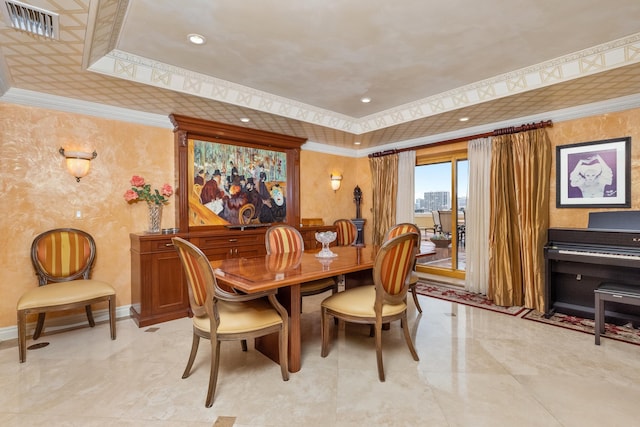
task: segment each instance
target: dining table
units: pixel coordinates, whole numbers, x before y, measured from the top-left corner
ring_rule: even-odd
[[[349,278],[350,273],[361,276],[373,268],[377,251],[373,245],[364,246],[338,246],[329,248],[335,256],[329,257],[318,257],[319,249],[283,254],[275,254],[251,257],[242,257],[211,261],[219,285],[225,285],[248,294],[268,290],[277,289],[277,300],[286,308],[289,315],[288,367],[290,372],[298,372],[301,368],[301,303],[300,284],[320,279],[344,275]],[[255,348],[278,363],[278,335],[276,333],[255,339]]]

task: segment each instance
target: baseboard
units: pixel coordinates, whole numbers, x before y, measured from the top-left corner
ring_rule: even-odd
[[[74,314],[74,315],[53,318],[45,320],[45,332],[53,332],[66,329],[88,326],[86,314],[84,313]],[[17,325],[3,328],[0,328],[0,342],[8,341],[17,339]],[[108,308],[98,310],[94,310],[93,315],[96,323],[109,321]],[[130,309],[131,305],[116,307],[116,319],[118,319],[130,317]],[[27,337],[34,332],[36,322],[27,323]]]

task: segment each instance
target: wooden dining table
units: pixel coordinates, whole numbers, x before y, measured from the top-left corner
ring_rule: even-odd
[[[330,247],[337,256],[330,258],[320,258],[315,255],[320,251],[316,249],[297,253],[264,255],[266,256],[232,258],[211,262],[218,282],[246,293],[252,293],[274,289],[278,289],[277,298],[289,313],[289,357],[288,364],[290,372],[298,372],[301,368],[301,305],[300,284],[318,279],[363,272],[372,269],[375,261],[376,249],[372,246]],[[256,348],[278,363],[278,333],[258,338],[255,343]]]

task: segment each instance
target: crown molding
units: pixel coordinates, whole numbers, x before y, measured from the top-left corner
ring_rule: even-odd
[[[53,95],[17,88],[10,88],[5,94],[0,97],[0,102],[5,102],[28,106],[31,106],[87,115],[103,118],[135,123],[164,128],[173,129],[173,126],[170,121],[168,116],[142,112],[140,111],[117,107]]]
[[[489,132],[495,129],[544,120],[551,120],[556,123],[564,121],[631,109],[640,108],[640,94],[627,96],[529,116],[467,128],[451,132],[428,136],[365,149],[350,149],[337,147],[312,141],[308,141],[302,146],[302,150],[311,151],[348,157],[365,157],[373,153],[395,149],[402,149]],[[22,89],[12,88],[0,97],[0,102],[4,102],[81,114],[163,128],[174,129],[169,118],[161,115],[148,113],[52,95]]]

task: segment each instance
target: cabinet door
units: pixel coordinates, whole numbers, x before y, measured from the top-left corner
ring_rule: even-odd
[[[188,294],[180,260],[176,252],[163,252],[151,255],[151,307],[153,315],[157,315],[184,310],[188,307]]]

